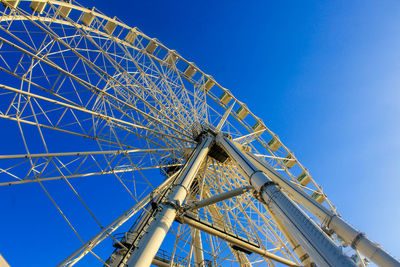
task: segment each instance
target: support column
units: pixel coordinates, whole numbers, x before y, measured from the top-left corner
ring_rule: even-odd
[[[314,266],[314,264],[312,260],[307,253],[299,244],[295,239],[282,224],[279,220],[267,207],[268,210],[272,218],[276,223],[281,231],[287,239],[289,243],[292,247],[294,252],[305,267],[310,267]]]
[[[328,228],[333,231],[338,235],[353,248],[359,250],[364,255],[379,266],[395,266],[400,267],[400,262],[382,248],[377,244],[368,239],[368,237],[363,233],[354,228],[340,217],[323,206],[313,199],[301,189],[277,172],[263,160],[248,152],[246,154],[255,166],[263,171],[270,179],[276,183],[292,196],[292,198],[312,213]]]
[[[347,242],[354,248],[357,249],[364,255],[379,266],[387,266],[400,267],[400,262],[384,250],[377,244],[371,241],[364,233],[360,232],[354,228],[338,216],[334,215],[328,223],[327,226],[336,233]]]
[[[208,153],[213,137],[207,134],[206,133],[192,154],[184,168],[182,169],[176,184],[172,188],[167,198],[166,202],[160,204],[158,213],[156,214],[147,231],[143,236],[135,249],[132,253],[128,261],[127,266],[132,267],[143,267],[150,266],[151,263],[162,243],[177,214],[177,207],[180,207],[188,194],[191,185],[198,172],[201,165]]]
[[[348,257],[344,255],[341,251],[319,227],[293,202],[284,194],[268,176],[259,169],[247,158],[245,154],[238,149],[233,142],[226,137],[219,134],[217,137],[217,142],[229,155],[238,165],[249,180],[249,183],[254,187],[270,210],[274,213],[286,228],[293,236],[299,244],[303,247],[318,266],[356,266],[354,262]]]

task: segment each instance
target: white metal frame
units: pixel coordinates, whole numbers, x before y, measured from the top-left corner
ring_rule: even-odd
[[[163,173],[180,168],[187,162],[187,156],[197,143],[194,133],[204,128],[229,133],[235,141],[234,145],[252,153],[246,153],[252,163],[282,188],[289,197],[303,206],[317,217],[310,219],[331,229],[373,261],[383,264],[399,264],[396,260],[341,219],[335,208],[308,171],[272,131],[228,90],[194,64],[156,40],[125,24],[115,17],[111,18],[96,9],[86,9],[75,2],[36,0],[31,6],[31,1],[1,1],[6,7],[0,10],[0,74],[8,77],[0,82],[0,117],[2,121],[13,122],[21,137],[24,149],[8,155],[0,155],[0,189],[21,184],[38,183],[64,219],[82,243],[82,247],[61,264],[71,266],[89,252],[107,266],[107,261],[95,253],[95,247],[108,237],[119,243],[112,233],[148,203],[153,195],[167,187],[168,182],[154,179],[149,173],[155,168]],[[231,247],[229,242],[183,225],[168,229],[175,238],[171,265],[179,258],[190,262],[192,255],[199,261],[203,258],[211,259],[215,265],[236,261],[243,265],[256,264],[263,261],[272,266],[274,258],[293,266],[303,260],[305,243],[300,242],[281,217],[268,213],[277,211],[270,207],[266,207],[250,193],[231,194],[233,189],[248,186],[248,177],[239,169],[244,165],[231,160],[222,163],[208,156],[196,187],[192,189],[191,198],[186,200],[187,207],[197,206],[197,214],[225,231],[257,240],[264,257],[256,253],[247,256]],[[106,228],[94,212],[79,189],[71,180],[92,179],[111,176],[135,204]],[[86,243],[48,187],[50,181],[63,183],[70,189],[99,228],[99,233]],[[63,151],[47,137],[51,132],[64,136],[66,142],[82,138],[86,144],[84,150]],[[301,185],[296,178],[304,172],[311,181],[307,186]],[[309,196],[314,192],[320,195],[324,205],[318,203]],[[253,155],[265,155],[266,163]],[[275,141],[278,147],[269,146],[268,140]],[[294,254],[290,247],[295,247]]]

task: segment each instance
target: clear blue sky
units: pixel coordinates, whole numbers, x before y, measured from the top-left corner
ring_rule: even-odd
[[[93,1],[79,1],[86,6],[94,5],[110,17],[116,16],[130,26],[136,26],[146,34],[157,39],[170,48],[175,50],[209,74],[241,100],[277,134],[323,187],[325,192],[345,219],[368,235],[396,257],[400,257],[400,226],[399,192],[400,184],[400,89],[400,1],[235,1],[110,1]],[[50,230],[51,225],[64,222],[42,193],[29,200],[30,186],[23,186],[13,189],[14,196],[6,199],[5,213],[10,215],[9,206],[26,204],[33,208],[26,210],[26,214],[13,214],[13,228],[2,232],[5,242],[0,241],[0,254],[8,246],[21,246],[25,251],[32,237],[37,238],[37,243],[50,255],[36,255],[43,260],[50,257],[53,250],[62,250],[65,244],[58,238],[64,235],[72,236],[70,230],[64,225],[65,232],[41,239],[41,233],[32,233],[41,225],[34,220],[26,224],[26,218],[48,216],[45,210],[52,210],[56,216],[46,218]],[[10,263],[15,262],[22,252],[15,247],[9,255]],[[91,203],[95,205],[113,206],[105,199],[103,203]],[[27,239],[16,231],[26,231],[30,233]],[[49,205],[38,210],[36,205],[45,202]],[[115,210],[109,217],[116,217],[120,210]],[[8,225],[7,219],[1,224],[3,229]],[[25,197],[22,201],[16,195]]]

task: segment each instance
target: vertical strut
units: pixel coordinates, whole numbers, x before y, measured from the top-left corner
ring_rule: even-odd
[[[194,266],[196,267],[200,267],[204,266],[204,259],[202,243],[201,234],[199,230],[192,227],[191,231],[191,235],[193,251],[195,262]],[[191,198],[193,201],[196,200],[196,194],[192,192]],[[193,213],[198,217],[198,210]]]
[[[205,134],[179,175],[177,182],[172,188],[167,198],[166,202],[161,203],[158,208],[160,210],[155,214],[154,219],[150,224],[147,232],[143,236],[136,247],[133,251],[128,261],[127,266],[144,267],[149,266],[161,245],[177,214],[177,207],[179,207],[188,195],[190,187],[202,163],[206,157],[213,139],[213,137],[207,134]]]
[[[318,266],[355,266],[355,263],[348,257],[343,254],[340,250],[320,228],[293,202],[281,191],[271,179],[251,162],[243,152],[235,146],[235,144],[226,137],[219,134],[217,137],[217,143],[222,146],[229,155],[240,167],[249,180],[249,183],[256,189],[260,196],[268,207],[278,218],[289,232],[293,235],[297,242],[303,247]]]
[[[201,234],[199,230],[197,229],[192,229],[191,232],[193,243],[194,251],[195,266],[198,267],[202,267],[204,264],[204,258],[202,244]]]

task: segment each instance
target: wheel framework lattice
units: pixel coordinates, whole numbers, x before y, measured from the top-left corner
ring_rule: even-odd
[[[19,140],[13,151],[1,156],[1,186],[31,183],[38,184],[78,239],[84,243],[112,221],[108,214],[134,207],[130,212],[135,228],[152,209],[151,202],[165,194],[171,180],[184,165],[197,142],[196,137],[203,128],[219,129],[229,135],[237,146],[264,160],[277,172],[336,215],[334,207],[307,170],[273,132],[239,100],[207,74],[173,50],[169,49],[156,39],[150,38],[136,28],[129,27],[117,18],[109,18],[96,9],[87,9],[78,4],[59,1],[2,1],[5,7],[1,9],[0,26],[0,116],[12,134],[19,133]],[[292,249],[293,243],[282,231],[276,220],[252,192],[248,192],[200,209],[196,216],[281,258],[300,264],[298,257]],[[248,185],[247,181],[234,161],[209,156],[200,168],[185,205]],[[205,233],[200,233],[204,262],[213,266],[242,264],[273,265],[274,261],[254,253],[248,255],[225,241]],[[199,234],[184,224],[174,223],[157,257],[171,259],[182,266],[193,262]],[[124,246],[131,222],[119,227],[118,223],[101,235],[103,242],[87,251],[95,257],[85,256],[82,261],[96,260],[106,265],[112,242],[117,249]],[[100,193],[105,191],[116,205],[110,209],[98,210],[97,200],[112,201]],[[313,214],[308,213],[317,224],[322,224]],[[73,198],[74,209],[70,210],[70,194]],[[348,252],[359,254],[347,248]],[[164,186],[156,188],[165,181]],[[331,236],[338,242],[337,236]]]

